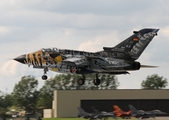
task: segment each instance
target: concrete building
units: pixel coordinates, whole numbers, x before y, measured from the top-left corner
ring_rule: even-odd
[[[53,109],[52,112],[53,113],[52,117],[77,117],[77,113],[78,113],[77,107],[82,107],[85,111],[90,112],[91,112],[91,107],[95,106],[98,110],[103,111],[103,110],[108,112],[113,111],[113,105],[118,105],[124,110],[129,110],[128,105],[128,104],[132,104],[133,105],[138,109],[148,110],[159,109],[162,111],[169,113],[169,90],[143,90],[137,89],[139,90],[130,89],[132,90],[129,89],[125,90],[58,90],[54,91]]]

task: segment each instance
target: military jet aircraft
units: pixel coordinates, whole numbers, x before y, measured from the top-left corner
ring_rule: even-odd
[[[158,115],[164,115],[168,114],[159,110],[145,111],[141,110],[137,110],[133,105],[129,105],[130,110],[131,108],[131,113],[133,117],[144,119],[145,118],[154,118]]]
[[[130,73],[127,71],[139,70],[141,66],[142,67],[152,67],[154,66],[150,66],[142,65],[136,61],[154,37],[155,36],[156,36],[159,29],[153,29],[147,28],[137,31],[133,31],[134,34],[120,43],[118,44],[114,47],[103,47],[103,51],[94,52],[90,52],[73,50],[53,48],[42,48],[41,50],[27,54],[24,54],[18,57],[17,57],[13,59],[21,63],[26,64],[29,66],[33,65],[33,68],[37,68],[42,69],[44,70],[44,74],[42,77],[43,81],[47,79],[47,71],[50,70],[62,73],[80,74],[83,76],[76,81],[79,85],[83,85],[85,82],[85,74],[92,74],[92,73],[96,74],[96,78],[93,81],[95,85],[99,85],[100,83],[99,74],[103,73],[116,75],[119,74],[126,74]]]
[[[111,117],[116,118],[113,112],[104,112],[106,111],[99,112],[98,110],[98,113],[89,113],[83,110],[82,108],[78,107],[78,112],[79,110],[78,117],[81,117],[87,119],[94,120],[98,118],[101,119],[105,118],[104,119],[104,120],[108,120],[108,117]]]
[[[91,119],[89,120],[93,119],[96,119],[95,115],[91,113],[89,113],[83,110],[82,108],[78,107],[78,112],[79,110],[78,117],[86,118],[84,119]]]
[[[115,105],[113,105],[114,111],[113,111],[116,116],[119,117],[123,118],[124,119],[130,119],[131,115],[131,110],[127,111],[123,111],[119,106]]]

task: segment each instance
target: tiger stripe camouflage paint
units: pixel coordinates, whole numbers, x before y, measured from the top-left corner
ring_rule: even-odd
[[[25,64],[32,65],[35,67],[40,67],[47,66],[49,64],[53,64],[53,65],[63,61],[62,57],[63,56],[59,55],[54,58],[51,57],[49,53],[45,52],[45,53],[42,52],[42,48],[41,50],[27,54],[26,53],[26,58],[24,62]],[[53,69],[51,70],[57,71],[57,69]]]

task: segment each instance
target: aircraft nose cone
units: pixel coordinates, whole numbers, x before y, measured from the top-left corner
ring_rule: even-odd
[[[26,56],[26,54],[19,56],[13,59],[21,63],[25,64]]]

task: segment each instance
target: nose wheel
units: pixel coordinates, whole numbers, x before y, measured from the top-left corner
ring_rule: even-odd
[[[44,75],[42,75],[42,80],[47,80],[47,78],[48,78],[46,74],[47,74],[48,68],[46,66],[44,69]]]
[[[42,80],[47,80],[48,76],[47,78],[47,75],[43,75],[42,78]]]

